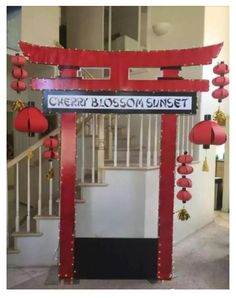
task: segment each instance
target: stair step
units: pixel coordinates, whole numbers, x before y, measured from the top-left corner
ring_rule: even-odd
[[[18,249],[12,248],[8,248],[7,250],[7,254],[16,254],[20,253],[20,250]]]
[[[99,186],[104,187],[109,185],[105,183],[104,183],[79,183],[79,186],[84,187],[90,186],[93,187],[101,187]],[[80,201],[79,199],[78,201]]]
[[[75,199],[75,203],[82,204],[80,203],[85,203],[86,201],[82,199]],[[59,197],[56,201],[58,204],[60,202],[60,198]],[[84,182],[83,184],[80,186],[84,186]]]
[[[16,237],[39,237],[43,235],[43,233],[31,232],[15,232],[11,234],[11,236]]]
[[[50,215],[46,216],[42,215],[44,216],[40,216],[38,215],[33,217],[35,218],[33,219],[38,220],[55,220],[56,218],[56,220],[60,218],[59,216]]]

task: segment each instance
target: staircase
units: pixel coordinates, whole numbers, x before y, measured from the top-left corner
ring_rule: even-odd
[[[111,200],[115,191],[119,192],[122,199],[126,194],[122,192],[122,183],[118,190],[115,182],[124,178],[130,181],[134,191],[134,197],[139,195],[135,191],[139,184],[140,192],[144,190],[143,196],[153,201],[146,204],[147,199],[142,207],[145,212],[152,210],[151,205],[156,206],[156,194],[154,198],[145,183],[147,179],[153,181],[153,187],[155,187],[159,171],[161,115],[112,115],[80,114],[77,121],[77,149],[78,159],[75,205],[76,203],[76,219],[80,219],[79,228],[83,236],[83,229],[94,227],[93,218],[88,216],[94,213],[94,203],[112,207]],[[8,171],[14,171],[15,180],[13,185],[9,185],[8,194],[8,266],[15,266],[51,265],[57,264],[58,248],[60,206],[59,181],[59,161],[53,161],[55,176],[53,180],[47,180],[46,175],[49,165],[48,161],[42,160],[43,140],[49,136],[57,136],[60,142],[60,129],[57,128],[9,162],[8,163]],[[177,152],[181,152],[187,146],[179,136],[184,130],[184,120],[179,119]],[[34,156],[32,160],[28,159],[28,150],[32,150]],[[129,214],[126,219],[132,221],[130,226],[135,226],[135,219],[129,219]],[[96,237],[100,232],[91,231],[91,237]],[[189,149],[193,151],[192,145],[188,143]],[[141,199],[138,204],[143,204]],[[134,173],[133,179],[130,173]],[[145,223],[149,224],[146,218]],[[77,231],[77,236],[81,233]],[[109,220],[113,221],[112,216]]]

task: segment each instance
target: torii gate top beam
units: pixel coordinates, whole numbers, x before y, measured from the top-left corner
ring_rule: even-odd
[[[111,52],[105,51],[76,50],[34,45],[21,41],[19,44],[22,51],[25,56],[29,57],[30,62],[39,64],[58,65],[62,72],[64,78],[46,79],[32,79],[32,90],[47,90],[51,89],[58,90],[86,90],[90,91],[99,90],[115,91],[119,90],[126,91],[152,91],[169,92],[188,91],[193,92],[209,90],[209,80],[198,80],[184,79],[178,76],[182,66],[189,66],[211,64],[213,58],[216,58],[220,51],[223,43],[209,46],[189,49],[153,51],[115,51]],[[161,68],[164,73],[164,81],[160,78],[157,80],[130,80],[128,74],[130,68]],[[76,73],[80,67],[96,67],[111,68],[111,74],[110,79],[88,79],[78,80]],[[74,75],[67,79],[65,74],[69,69],[69,73],[73,72],[74,68]]]

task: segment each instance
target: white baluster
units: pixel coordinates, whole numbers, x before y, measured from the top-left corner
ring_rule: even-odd
[[[85,152],[84,148],[85,150],[85,139],[84,141],[85,133],[85,125],[84,120],[85,122],[85,118],[83,115],[82,124],[82,146],[81,155],[82,159],[81,166],[81,182],[84,183],[84,174],[85,174],[84,172],[85,168],[84,170],[84,165],[85,161],[84,160],[85,156],[84,152]]]
[[[49,179],[49,214],[51,217],[52,213],[52,202],[53,186],[53,179],[51,179],[53,178]],[[51,169],[53,168],[52,161],[50,161],[49,164],[49,168]]]
[[[93,121],[93,117],[95,117],[94,113],[92,116],[92,118],[89,122],[88,124],[89,126],[89,134],[92,135],[93,133],[93,128],[94,130],[93,123],[96,121]]]
[[[194,149],[193,145],[194,145],[191,141],[190,143],[190,155],[192,155],[192,157],[194,153],[193,149]],[[191,124],[190,131],[194,125],[195,116],[193,115],[191,115]]]
[[[40,145],[38,153],[39,155],[39,164],[38,181],[38,216],[42,215],[41,214],[42,206],[42,148]]]
[[[27,226],[26,229],[27,227],[27,232],[30,232],[30,194],[31,196],[30,187],[30,160],[28,157],[27,162],[27,223],[26,221]]]
[[[117,114],[115,114],[115,118],[114,131],[114,167],[118,166],[117,165],[117,124],[118,126]]]
[[[92,183],[95,183],[95,114],[93,114],[92,119]]]
[[[189,138],[188,138],[190,126],[190,117],[188,114],[186,117],[187,124],[186,122],[186,149],[188,152],[189,154],[190,152],[190,147],[189,149],[190,145]]]
[[[104,166],[105,148],[104,139],[105,141],[104,125],[105,115],[101,114],[100,114],[98,118],[98,142],[97,149],[98,147],[97,154],[97,179],[98,183],[103,183],[103,177],[104,169],[103,171]]]
[[[176,151],[176,155],[177,157],[180,153],[179,154],[180,150],[180,117],[181,116],[177,115],[177,139],[176,143],[177,142]]]
[[[108,137],[108,159],[111,160],[112,158],[112,141],[113,143],[112,137],[113,139],[112,134],[112,116],[113,115],[109,114],[109,118],[108,131],[109,132]]]
[[[153,157],[154,155],[153,160],[153,165],[156,166],[157,166],[157,140],[158,134],[157,136],[158,132],[157,124],[158,122],[158,115],[155,115],[154,134],[154,146]]]
[[[142,167],[143,159],[143,147],[142,149],[143,145],[143,114],[141,114],[140,117],[140,144],[139,148],[140,146],[139,151],[139,167]]]
[[[127,145],[126,160],[126,167],[129,167],[130,163],[130,114],[128,114],[127,117]]]
[[[98,133],[98,114],[95,114],[95,134],[97,137]]]
[[[19,232],[20,228],[19,215],[19,163],[16,163],[16,210],[15,227],[15,231],[18,232]]]
[[[151,115],[148,115],[148,138],[147,143],[148,141],[147,146],[147,167],[150,167],[151,161],[151,150],[150,152],[151,144]]]
[[[184,121],[185,119],[183,114],[182,119],[182,131],[181,136],[182,140],[181,138],[182,142],[182,145],[181,152],[179,153],[183,154],[185,150],[185,144],[184,146],[185,142],[185,121]]]

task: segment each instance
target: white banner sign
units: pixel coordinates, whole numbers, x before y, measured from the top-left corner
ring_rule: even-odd
[[[63,111],[86,112],[97,112],[99,113],[114,112],[141,113],[152,113],[169,112],[173,113],[184,112],[188,113],[193,112],[195,104],[193,104],[193,94],[179,95],[180,94],[172,95],[167,94],[165,95],[131,95],[118,95],[114,94],[110,95],[94,94],[72,94],[65,92],[59,94],[55,91],[51,93],[49,92],[45,92],[44,101],[44,108],[49,111]]]

